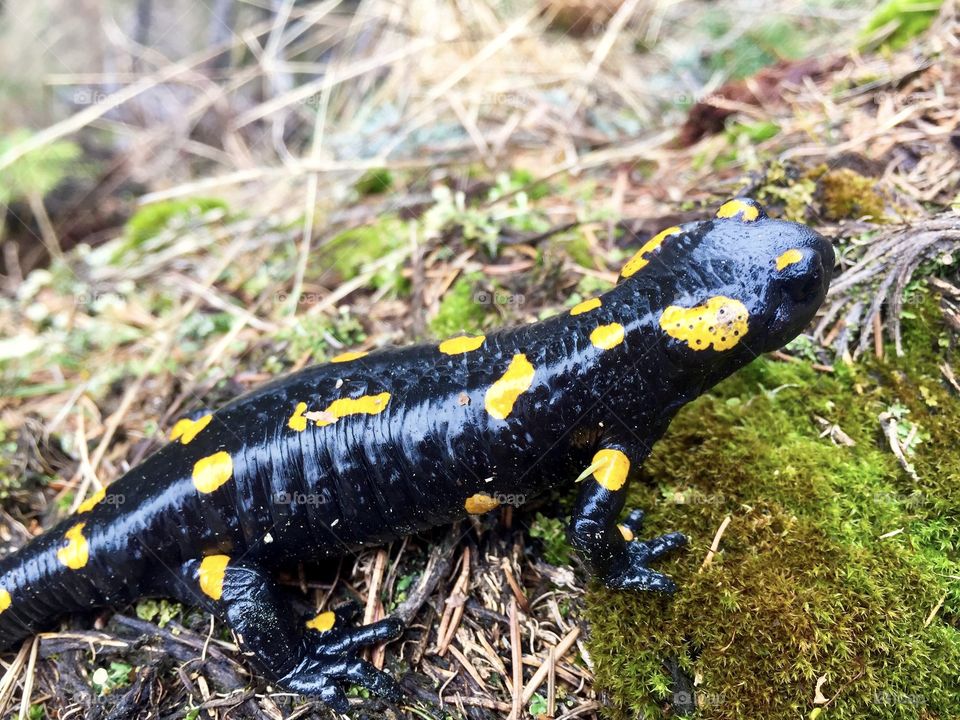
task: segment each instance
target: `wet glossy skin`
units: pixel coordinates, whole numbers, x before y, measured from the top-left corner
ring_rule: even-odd
[[[649,241],[625,267],[617,288],[544,322],[446,342],[344,356],[280,379],[235,400],[215,413],[177,423],[169,444],[81,507],[81,511],[0,564],[0,645],[8,647],[70,610],[123,603],[145,596],[169,596],[207,608],[229,623],[272,681],[292,691],[318,696],[337,709],[347,707],[341,684],[354,682],[393,698],[400,692],[390,677],[355,657],[361,646],[397,636],[403,627],[394,619],[351,628],[349,609],[299,618],[268,571],[286,561],[307,560],[389,540],[508,503],[520,504],[554,485],[581,480],[569,538],[594,572],[610,587],[671,592],[674,584],[647,564],[684,543],[677,532],[646,542],[636,541],[643,515],[635,510],[618,524],[629,479],[681,406],[758,355],[786,344],[808,323],[825,295],[834,258],[829,243],[805,226],[767,219],[758,205],[742,198],[723,205],[715,219],[670,229]]]

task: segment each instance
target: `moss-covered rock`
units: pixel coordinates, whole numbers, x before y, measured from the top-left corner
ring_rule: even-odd
[[[598,687],[610,694],[610,717],[666,717],[691,711],[701,718],[950,718],[960,716],[960,452],[957,441],[960,402],[946,386],[939,371],[938,329],[929,313],[909,322],[907,358],[819,374],[806,365],[761,359],[682,411],[645,466],[648,484],[637,484],[628,504],[649,510],[645,538],[674,529],[687,533],[692,542],[686,554],[657,566],[675,578],[681,588],[673,599],[594,589],[587,598]],[[897,404],[910,412],[899,417],[922,443],[911,443],[917,480],[903,470],[887,444],[878,416]],[[701,568],[715,533],[728,515],[731,519],[711,564]],[[819,417],[842,429],[856,444],[834,443]]]

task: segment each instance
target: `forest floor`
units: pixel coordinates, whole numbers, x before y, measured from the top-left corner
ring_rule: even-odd
[[[675,70],[692,40],[655,13],[628,2],[592,35],[549,40],[548,19],[536,11],[505,19],[478,2],[457,22],[468,41],[443,40],[411,24],[400,35],[364,29],[364,54],[336,68],[356,86],[296,86],[236,115],[221,150],[154,130],[123,160],[129,174],[112,185],[119,221],[91,235],[89,209],[55,214],[49,193],[63,165],[84,161],[71,135],[116,130],[106,101],[91,104],[50,131],[0,139],[0,202],[9,203],[0,316],[0,539],[10,552],[161,446],[177,418],[221,403],[268,379],[339,354],[543,319],[612,286],[624,259],[661,228],[710,216],[725,199],[742,193],[763,201],[771,215],[805,222],[833,240],[839,261],[830,295],[812,328],[785,349],[761,358],[683,410],[634,482],[628,506],[647,509],[645,535],[681,530],[690,547],[659,564],[681,587],[673,599],[613,592],[592,584],[565,541],[569,492],[281,577],[301,602],[320,609],[355,599],[369,620],[394,612],[408,621],[405,638],[371,654],[400,678],[408,699],[396,706],[353,690],[353,717],[454,717],[943,718],[960,717],[960,189],[960,10],[946,1],[926,31],[902,27],[895,14],[875,16],[873,41],[842,34],[855,15],[815,13],[802,22],[772,21],[755,30],[704,14],[697,27],[723,26],[704,44],[735,80],[685,90]],[[29,718],[330,718],[321,704],[271,689],[245,662],[227,628],[200,611],[165,600],[74,617],[3,659],[0,710]],[[262,146],[277,138],[267,119],[282,109],[310,122],[303,156],[273,165],[248,163],[178,176],[176,157],[243,153],[255,146],[242,129],[260,127]],[[198,118],[232,97],[226,81],[192,108]],[[799,32],[810,37],[790,60],[762,48],[789,46]],[[146,182],[144,169],[162,165],[164,182]],[[434,67],[409,54],[429,46]],[[834,31],[841,46],[813,42]],[[161,64],[154,86],[176,71]],[[661,104],[647,99],[660,81]]]

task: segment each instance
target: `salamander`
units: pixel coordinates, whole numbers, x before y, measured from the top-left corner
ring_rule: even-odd
[[[830,242],[805,225],[767,217],[761,205],[746,197],[724,203],[713,218],[667,228],[644,243],[624,266],[614,288],[541,322],[427,344],[343,354],[258,387],[216,411],[177,421],[167,445],[80,505],[76,513],[0,562],[0,647],[8,648],[68,612],[129,603],[143,597],[169,597],[204,608],[226,623],[269,681],[292,692],[317,697],[338,711],[348,707],[344,688],[354,683],[391,699],[401,696],[396,680],[357,656],[365,646],[397,638],[404,626],[394,617],[355,627],[350,607],[300,614],[270,574],[277,566],[355,551],[532,497],[565,483],[578,487],[568,538],[591,572],[610,588],[671,593],[676,585],[650,564],[686,543],[679,531],[641,541],[642,511],[623,512],[629,481],[681,407],[762,353],[783,347],[810,322],[825,296],[835,261]]]

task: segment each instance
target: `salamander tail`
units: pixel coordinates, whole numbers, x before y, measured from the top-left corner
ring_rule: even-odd
[[[82,526],[68,521],[32,541],[22,549],[0,561],[0,650],[6,650],[39,631],[47,629],[60,617],[68,613],[85,610],[106,604],[109,594],[93,577],[99,574],[88,567],[89,550]]]

